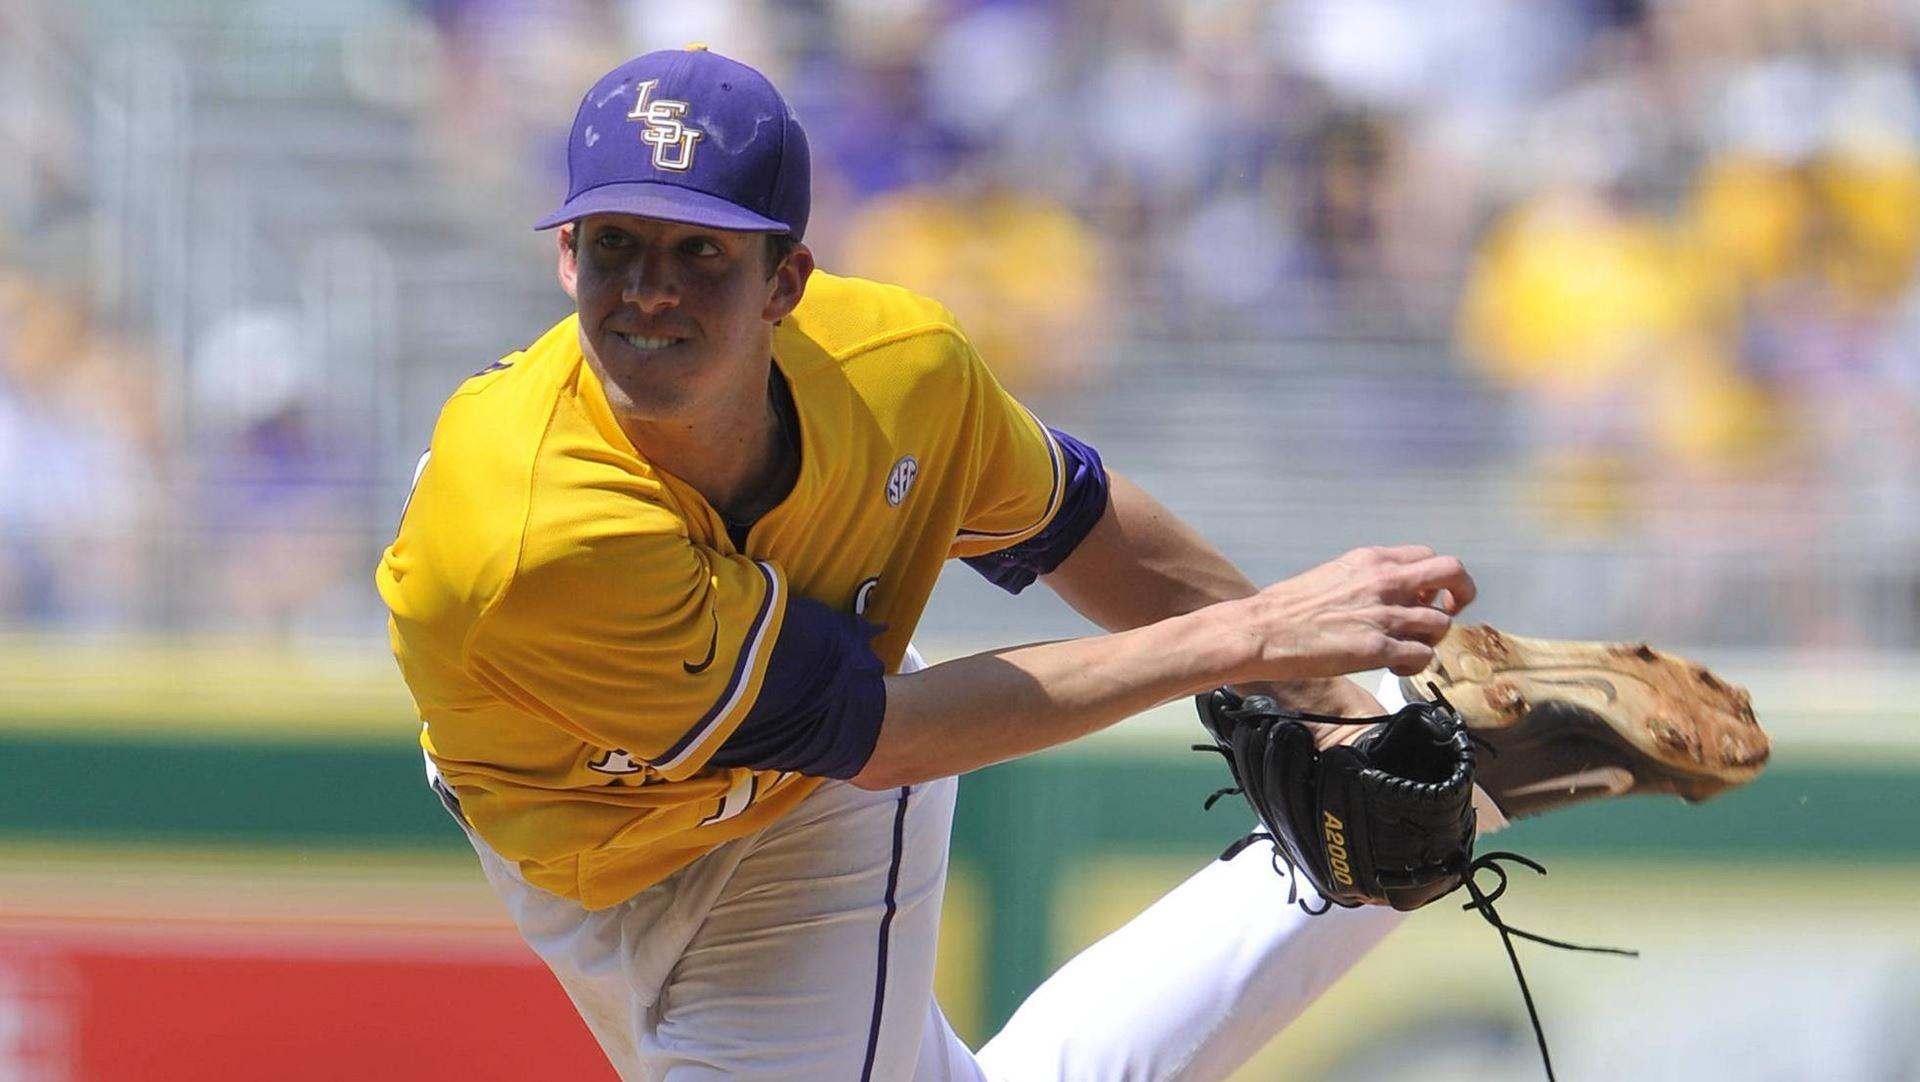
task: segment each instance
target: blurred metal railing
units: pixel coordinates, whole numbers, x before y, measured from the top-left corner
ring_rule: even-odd
[[[404,30],[349,19],[303,27],[260,27],[191,20],[160,26],[107,19],[74,85],[90,86],[97,192],[96,315],[147,333],[160,365],[168,458],[154,474],[149,518],[71,516],[54,526],[0,522],[0,552],[87,550],[121,574],[105,576],[107,600],[80,622],[131,628],[224,627],[319,633],[364,632],[380,619],[367,579],[439,404],[462,376],[527,341],[566,310],[546,265],[444,213],[437,178],[419,159],[414,108],[429,48]],[[1639,488],[1627,513],[1597,525],[1556,517],[1565,494],[1527,472],[1520,405],[1468,377],[1443,341],[1353,338],[1274,341],[1153,337],[1121,343],[1111,368],[1034,403],[1047,419],[1089,439],[1264,581],[1285,576],[1357,544],[1423,540],[1465,556],[1483,579],[1482,614],[1525,630],[1730,645],[1920,645],[1920,527],[1875,512],[1831,477],[1820,482]],[[226,318],[256,309],[285,314],[311,380],[301,390],[306,462],[289,475],[270,438],[259,462],[236,458],[193,388],[207,381],[205,347]],[[1079,625],[1046,601],[1014,609],[961,572],[942,585],[931,633],[988,640]],[[0,611],[0,626],[31,626],[60,616]]]
[[[61,620],[160,627],[348,625],[366,618],[366,604],[336,603],[331,589],[310,590],[311,603],[271,604],[276,586],[347,574],[357,597],[437,406],[457,377],[529,338],[536,321],[517,317],[526,279],[461,271],[491,263],[483,242],[463,237],[419,152],[415,105],[434,74],[432,47],[410,22],[350,15],[295,26],[252,23],[244,12],[183,4],[95,8],[66,83],[85,88],[94,185],[90,306],[95,320],[141,335],[156,367],[162,452],[141,480],[155,488],[129,538],[123,516],[61,516],[0,523],[4,551],[41,553],[21,566],[70,561],[51,552],[80,544],[120,567],[113,579],[141,596],[44,606]],[[254,584],[225,581],[250,562]],[[276,554],[307,566],[258,567]],[[452,305],[443,300],[448,286],[467,289]],[[246,613],[249,597],[276,614]],[[288,607],[321,610],[316,622]]]

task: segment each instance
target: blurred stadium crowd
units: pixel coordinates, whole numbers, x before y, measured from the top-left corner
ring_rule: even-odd
[[[564,135],[581,87],[627,54],[699,40],[764,68],[790,95],[815,144],[814,246],[827,268],[898,281],[947,300],[1009,384],[1107,439],[1124,442],[1171,397],[1212,392],[1243,410],[1216,427],[1365,427],[1365,412],[1329,419],[1276,368],[1214,371],[1209,356],[1321,348],[1367,398],[1442,394],[1434,417],[1405,400],[1389,416],[1422,418],[1449,452],[1306,465],[1334,490],[1448,509],[1450,521],[1408,527],[1585,598],[1540,593],[1522,615],[1562,633],[1640,634],[1727,645],[1916,647],[1920,628],[1920,5],[1894,0],[423,0],[304,5],[287,0],[14,0],[0,16],[0,627],[241,630],[283,635],[365,629],[376,618],[366,580],[437,402],[462,374],[529,339],[565,309],[530,223],[564,187]],[[1278,497],[1256,530],[1316,559],[1347,537]],[[1228,479],[1286,493],[1284,455]],[[1137,469],[1177,480],[1196,466],[1177,457]]]

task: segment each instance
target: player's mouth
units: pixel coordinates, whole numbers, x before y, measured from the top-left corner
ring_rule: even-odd
[[[660,351],[684,341],[685,339],[668,336],[648,336],[614,332],[617,337],[638,352],[647,353]]]

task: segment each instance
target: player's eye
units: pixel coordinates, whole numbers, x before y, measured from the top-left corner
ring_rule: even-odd
[[[681,249],[687,255],[699,257],[709,257],[721,254],[723,250],[710,239],[702,237],[692,237],[682,242]]]
[[[593,239],[595,246],[603,250],[618,250],[630,246],[631,238],[619,230],[607,229],[597,233]]]

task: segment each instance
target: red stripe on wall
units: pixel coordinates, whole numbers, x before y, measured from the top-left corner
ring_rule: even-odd
[[[277,949],[271,937],[199,944],[159,934],[143,939],[119,929],[96,940],[62,934],[0,939],[0,1019],[0,1077],[49,1082],[154,1082],[255,1079],[294,1082],[566,1079],[613,1082],[616,1077],[561,990],[531,952],[517,959],[451,939],[442,951],[417,938],[398,952],[391,938],[376,936],[357,944],[334,936],[325,952],[293,938]]]

